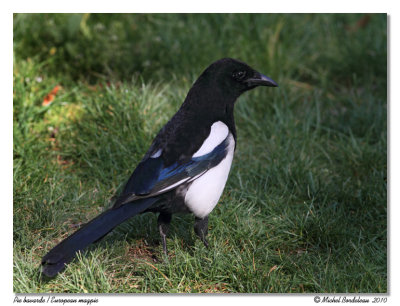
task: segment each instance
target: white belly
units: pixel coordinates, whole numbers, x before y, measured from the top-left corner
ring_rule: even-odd
[[[185,203],[197,218],[205,218],[215,207],[222,193],[226,183],[233,159],[235,143],[233,136],[229,134],[228,154],[217,166],[211,169],[191,183],[185,195]]]

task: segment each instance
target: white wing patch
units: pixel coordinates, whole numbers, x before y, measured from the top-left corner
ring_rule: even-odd
[[[220,144],[229,135],[229,129],[223,122],[219,121],[214,123],[211,127],[210,134],[203,143],[199,150],[192,156],[195,157],[201,156],[209,153],[214,150],[214,148]],[[186,181],[190,182],[195,180],[204,174],[203,172],[193,178],[186,178],[159,191],[156,194],[162,193],[172,189],[186,182]],[[162,149],[158,149],[154,154],[149,157],[151,158],[158,158],[162,153]]]
[[[204,155],[210,153],[217,146],[223,141],[225,140],[229,133],[229,129],[228,128],[223,122],[219,121],[216,121],[211,127],[210,133],[202,145],[199,150],[194,153],[193,157],[196,157]]]
[[[171,185],[163,189],[158,191],[156,194],[159,194],[167,191],[174,188],[175,187],[180,185],[185,182],[189,180],[191,178],[185,178],[185,179],[178,181],[178,182]]]
[[[206,217],[214,208],[218,202],[226,183],[233,159],[235,143],[233,136],[229,133],[229,142],[227,150],[227,156],[215,167],[209,170],[191,183],[185,195],[185,203],[196,217],[202,218]]]
[[[161,156],[162,152],[162,149],[159,149],[159,150],[154,153],[154,154],[149,157],[151,158],[159,158],[157,157]]]

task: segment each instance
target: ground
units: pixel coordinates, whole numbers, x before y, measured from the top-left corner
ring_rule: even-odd
[[[338,14],[196,14],[192,15],[156,14],[130,15],[102,14],[16,14],[14,18],[13,128],[14,292],[42,292],[271,292],[275,293],[328,292],[387,292],[387,143],[386,14]],[[210,217],[208,250],[194,237],[192,216],[174,216],[168,241],[169,259],[163,258],[154,214],[143,214],[121,225],[103,240],[73,261],[63,273],[51,281],[40,279],[39,269],[41,257],[59,241],[108,207],[146,151],[156,133],[177,110],[194,80],[210,63],[222,57],[238,58],[278,82],[279,88],[257,89],[242,96],[237,103],[235,113],[238,135],[237,148],[230,176],[222,198]]]

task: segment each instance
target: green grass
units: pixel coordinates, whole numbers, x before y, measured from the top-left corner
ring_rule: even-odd
[[[14,210],[14,291],[19,293],[48,292],[122,292],[271,292],[275,293],[330,292],[387,293],[387,172],[386,15],[329,14],[213,15],[119,15],[19,14],[14,16],[14,121],[13,134],[14,167],[13,186]],[[56,278],[47,282],[39,277],[40,258],[55,244],[110,205],[159,130],[177,110],[194,80],[209,63],[226,56],[242,59],[278,82],[279,88],[259,88],[242,96],[237,103],[235,112],[238,134],[237,149],[230,177],[220,202],[210,216],[210,250],[205,249],[192,232],[193,216],[175,215],[168,240],[169,256],[167,261],[163,258],[154,214],[143,214],[123,224],[73,262]],[[43,98],[57,85],[62,86],[50,106],[42,106]]]

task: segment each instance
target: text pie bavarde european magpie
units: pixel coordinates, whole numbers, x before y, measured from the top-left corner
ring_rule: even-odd
[[[164,252],[167,255],[166,238],[172,213],[191,213],[195,216],[194,231],[207,247],[208,245],[206,237],[208,230],[208,216],[216,205],[224,189],[231,166],[236,144],[236,134],[233,109],[235,102],[242,93],[258,86],[278,86],[273,80],[258,72],[243,62],[229,58],[224,58],[213,63],[203,72],[193,85],[179,110],[160,131],[155,138],[149,149],[132,174],[122,192],[112,207],[95,218],[50,250],[42,259],[42,273],[50,277],[54,276],[64,268],[66,263],[70,262],[77,253],[103,237],[119,224],[135,215],[146,212],[158,213],[158,225]]]

